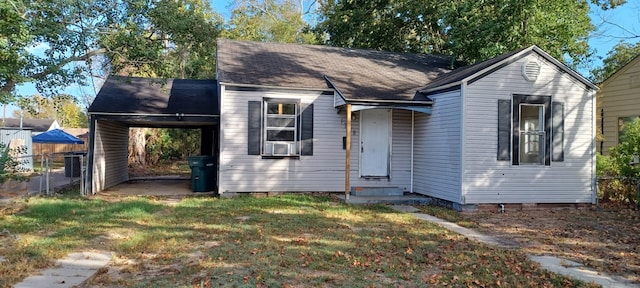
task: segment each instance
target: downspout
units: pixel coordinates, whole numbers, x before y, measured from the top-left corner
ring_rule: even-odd
[[[410,171],[410,192],[414,194],[414,135],[415,115],[415,111],[411,110],[411,144]]]
[[[604,139],[604,110],[602,107],[600,110],[600,121],[601,119],[600,128],[601,135]],[[600,155],[603,155],[603,140],[601,140],[600,143]]]
[[[345,161],[345,202],[349,200],[350,184],[350,173],[351,143],[351,129],[352,121],[351,123],[352,109],[352,105],[347,103],[346,108],[346,138]]]
[[[97,191],[94,191],[93,178],[95,146],[96,128],[97,120],[95,115],[89,112],[89,120],[90,118],[89,129],[88,142],[87,166],[85,172],[85,191],[81,191],[82,195],[87,196],[92,195]]]
[[[223,155],[225,147],[224,146],[224,142],[225,138],[223,126],[226,119],[227,118],[223,117],[224,98],[226,91],[226,86],[218,83],[218,94],[219,112],[218,110],[219,119],[217,127],[218,131],[218,135],[216,151],[217,157],[217,179],[216,188],[219,195],[223,195],[225,191],[224,186],[225,182],[223,182],[224,176],[222,164]]]

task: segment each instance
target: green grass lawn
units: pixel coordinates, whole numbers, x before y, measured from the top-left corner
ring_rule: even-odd
[[[485,246],[426,222],[381,206],[351,206],[336,202],[332,198],[288,195],[268,198],[241,197],[226,199],[197,197],[184,199],[177,204],[171,205],[154,198],[125,198],[113,201],[67,197],[53,198],[34,198],[0,208],[0,231],[11,232],[0,235],[0,255],[6,259],[0,263],[0,287],[8,287],[70,252],[93,248],[116,252],[110,269],[93,278],[89,286],[130,287],[367,287],[588,287],[586,284],[542,270],[521,252]]]

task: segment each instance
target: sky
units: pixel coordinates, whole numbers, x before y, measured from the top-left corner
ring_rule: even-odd
[[[587,67],[582,67],[577,71],[585,77],[589,77],[589,70],[602,65],[602,60],[615,45],[621,41],[632,43],[640,42],[640,0],[627,0],[627,3],[614,9],[604,11],[594,6],[591,7],[590,19],[597,30],[590,36],[588,41],[589,45],[595,52],[595,56]],[[82,97],[94,97],[102,83],[95,83],[94,85],[84,86],[75,85],[65,88],[64,93],[76,96],[82,105]],[[230,17],[234,0],[210,0],[213,9],[227,19]],[[17,91],[19,95],[32,95],[37,92],[34,85],[21,85]],[[14,105],[8,105],[4,117],[11,117],[13,112],[16,108]],[[307,4],[313,1],[300,0]],[[44,47],[37,47],[33,50],[44,49]]]

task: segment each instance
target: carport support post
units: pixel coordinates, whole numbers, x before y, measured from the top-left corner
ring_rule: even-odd
[[[345,168],[345,201],[349,199],[350,185],[350,161],[351,155],[350,157],[351,151],[351,128],[352,108],[351,104],[346,104],[346,131]]]
[[[205,127],[201,128],[201,140],[200,155],[204,155],[211,156],[213,155],[213,127]]]

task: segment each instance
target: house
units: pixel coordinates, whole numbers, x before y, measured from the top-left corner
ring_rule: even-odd
[[[475,65],[452,70],[449,57],[305,45],[218,40],[216,105],[206,115],[216,128],[213,134],[213,152],[218,158],[218,192],[222,195],[251,192],[342,192],[347,194],[382,193],[394,195],[410,192],[426,195],[460,210],[476,208],[480,205],[566,203],[595,203],[596,197],[593,182],[595,170],[595,94],[597,87],[535,46],[511,52]],[[100,153],[103,163],[118,163],[126,169],[126,152],[97,152],[110,145],[98,144],[106,139],[95,131],[94,140],[96,162]],[[105,182],[105,172],[93,172],[94,181]],[[122,121],[110,123],[123,128],[141,124]],[[152,97],[140,104],[159,102]],[[145,90],[148,84],[139,83],[138,90]],[[98,116],[89,108],[91,117]]]
[[[640,95],[640,55],[638,55],[627,64],[621,68],[601,83],[598,95],[598,118],[597,125],[603,137],[598,149],[601,154],[607,155],[610,148],[617,145],[624,131],[624,127],[625,123],[631,122],[640,116],[640,103],[638,95]]]
[[[34,135],[51,130],[61,128],[57,120],[53,119],[30,119],[8,118],[3,118],[0,125],[5,128],[19,128],[17,129],[27,128],[31,130]]]

